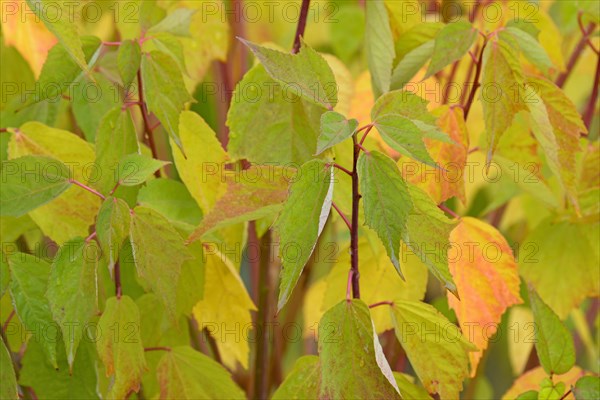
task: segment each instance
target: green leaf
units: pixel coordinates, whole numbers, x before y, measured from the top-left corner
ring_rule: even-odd
[[[396,301],[391,309],[391,313],[396,336],[406,353],[411,364],[428,393],[438,393],[440,398],[458,398],[462,388],[462,382],[469,374],[469,363],[468,352],[477,350],[474,346],[464,338],[458,327],[449,321],[432,306],[423,302],[407,301]]]
[[[235,224],[263,218],[270,215],[275,215],[281,210],[288,195],[288,188],[291,177],[285,175],[289,172],[285,169],[273,166],[253,166],[248,169],[226,175],[227,191],[217,202],[211,211],[204,218],[201,224],[190,236],[189,241],[195,241],[218,229]]]
[[[399,115],[411,120],[426,132],[437,131],[436,122],[436,117],[429,113],[427,109],[428,101],[411,92],[403,90],[397,90],[385,94],[376,101],[371,111],[371,120],[375,121],[379,118],[389,114],[395,115]]]
[[[96,352],[92,340],[94,335],[90,333],[90,339],[82,341],[76,356],[72,370],[69,367],[64,346],[59,339],[56,349],[58,356],[58,367],[51,365],[45,356],[42,347],[36,339],[32,338],[28,341],[27,346],[22,362],[22,367],[19,378],[19,384],[26,387],[31,387],[39,399],[99,399],[97,388],[98,383],[97,360]],[[112,337],[112,331],[103,331],[102,336]]]
[[[278,310],[281,310],[289,298],[301,274],[306,263],[314,250],[318,238],[323,230],[331,209],[333,193],[333,169],[324,162],[319,160],[312,160],[303,165],[298,172],[296,180],[291,184],[289,196],[275,226],[280,236],[280,249],[279,253],[282,263],[280,289],[278,303]]]
[[[411,376],[407,375],[397,372],[393,372],[395,379],[403,399],[404,400],[431,400],[432,398],[423,387],[411,382],[415,379]]]
[[[600,378],[596,376],[583,376],[577,381],[573,390],[574,395],[576,400],[589,400],[596,399],[600,398]]]
[[[106,397],[123,399],[132,391],[137,392],[140,388],[141,379],[143,374],[147,369],[143,346],[140,336],[140,317],[138,307],[130,297],[122,296],[121,298],[111,297],[106,302],[104,311],[98,323],[98,331],[104,333],[97,338],[96,344],[98,355],[105,367],[107,376],[114,375]]]
[[[187,232],[191,231],[202,221],[202,211],[183,183],[171,179],[161,178],[148,181],[145,186],[141,188],[137,199],[138,204],[155,210],[165,217],[177,228],[182,229]]]
[[[487,165],[491,162],[496,147],[500,138],[511,125],[514,117],[519,111],[527,109],[521,96],[524,80],[516,52],[510,45],[502,41],[494,41],[487,44],[483,59],[483,66],[480,95],[485,123],[488,148],[487,159]]]
[[[205,261],[204,248],[202,243],[198,242],[189,244],[188,248],[192,258],[186,261],[182,264],[181,271],[176,291],[177,295],[177,312],[188,316],[190,316],[195,305],[204,298],[205,280]]]
[[[424,79],[429,77],[438,72],[450,64],[462,58],[469,50],[477,38],[477,29],[473,27],[470,23],[463,21],[448,24],[437,33],[431,61]]]
[[[572,101],[553,83],[544,79],[531,77],[527,83],[526,95],[528,100],[527,104],[533,120],[532,131],[544,150],[551,171],[557,176],[571,203],[578,209],[576,174],[576,154],[580,152],[579,140],[582,133],[587,133],[587,129],[583,123],[581,117]]]
[[[206,122],[196,113],[189,111],[184,111],[180,117],[179,128],[181,144],[185,147],[187,159],[183,152],[173,146],[173,154],[174,162],[181,179],[199,206],[203,213],[207,213],[212,209],[216,202],[225,193],[225,183],[222,177],[227,159],[227,155],[218,141],[214,132]]]
[[[98,127],[96,138],[95,155],[96,153],[95,163],[101,172],[97,181],[93,184],[100,192],[106,195],[114,188],[118,180],[118,165],[120,160],[126,155],[140,152],[134,124],[131,116],[129,110],[123,110],[120,106],[116,106],[105,114]]]
[[[12,362],[12,358],[9,351],[6,347],[3,339],[0,345],[0,381],[3,383],[0,387],[0,398],[8,400],[9,399],[18,399],[18,389],[14,367]]]
[[[554,66],[545,50],[531,34],[517,27],[511,26],[507,26],[504,30],[499,33],[499,37],[510,42],[515,41],[517,42],[524,56],[528,60],[541,71],[546,75],[548,75],[550,71]]]
[[[182,143],[179,137],[179,117],[184,108],[185,103],[192,101],[193,99],[188,92],[183,81],[182,73],[173,58],[166,54],[159,51],[153,51],[142,56],[141,67],[144,94],[148,109],[150,112],[154,113],[177,146],[183,151]]]
[[[530,288],[529,295],[530,303],[533,313],[536,330],[536,337],[535,346],[541,365],[548,374],[563,374],[569,371],[575,363],[575,350],[573,340],[568,329],[554,312],[546,305],[533,288]]]
[[[530,390],[528,391],[523,393],[519,395],[516,399],[517,400],[538,400],[538,391],[534,390]]]
[[[520,249],[519,266],[520,273],[525,280],[533,285],[536,291],[542,299],[561,319],[565,319],[574,308],[579,307],[586,297],[594,297],[600,289],[600,277],[595,273],[600,262],[599,226],[598,222],[590,223],[559,221],[548,218],[540,223],[525,239]],[[569,269],[569,273],[565,273],[565,265],[575,265],[579,267]]]
[[[319,398],[319,391],[321,375],[321,370],[318,356],[309,355],[300,357],[295,363],[293,368],[289,373],[281,384],[276,390],[271,399],[274,400],[287,400],[296,398],[309,399],[314,399]]]
[[[119,47],[117,59],[117,65],[124,87],[128,88],[134,80],[140,67],[141,59],[141,49],[138,42],[127,39],[123,41]]]
[[[69,171],[63,163],[50,157],[32,156],[25,156],[16,159],[2,162],[1,169],[2,190],[0,192],[0,209],[1,215],[19,217],[49,202],[60,195],[71,186]]]
[[[408,184],[411,199],[414,206],[411,210],[407,220],[407,235],[402,238],[406,244],[428,268],[436,278],[442,282],[446,288],[456,295],[457,290],[448,266],[448,257],[447,252],[450,247],[449,237],[456,224],[445,216],[434,201],[422,190],[416,186]]]
[[[387,114],[376,119],[373,123],[386,143],[391,147],[402,154],[433,167],[437,167],[436,163],[431,157],[427,149],[423,140],[424,134],[422,130],[410,120],[398,114]]]
[[[418,72],[430,58],[433,54],[434,48],[434,40],[429,40],[406,54],[393,70],[391,81],[390,89],[394,90],[403,88]]]
[[[174,320],[176,316],[176,289],[179,278],[182,263],[191,257],[180,235],[162,215],[151,209],[143,207],[135,207],[131,222],[131,243],[133,251],[133,256],[138,274],[143,284],[157,294],[164,304],[169,316]],[[170,267],[165,268],[166,264]]]
[[[72,109],[78,126],[82,130],[87,141],[94,142],[97,129],[105,114],[116,105],[120,106],[122,103],[121,96],[116,87],[110,80],[100,73],[94,73],[90,76],[95,80],[91,81],[90,77],[84,75],[74,83],[74,87],[71,91]]]
[[[32,101],[38,102],[47,99],[53,102],[57,101],[66,90],[74,84],[85,69],[80,66],[70,57],[68,48],[59,43],[50,49],[38,80],[39,88]],[[82,36],[79,47],[83,46],[84,65],[86,61],[93,64],[101,47],[101,40],[94,36]],[[108,92],[112,95],[114,92]]]
[[[402,278],[403,276],[399,260],[400,240],[405,233],[408,216],[413,206],[407,186],[402,178],[397,166],[388,156],[373,150],[370,154],[366,153],[361,154],[357,166],[365,215],[365,223],[376,232],[383,244],[392,263]]]
[[[259,60],[268,74],[288,91],[316,104],[332,110],[337,103],[337,87],[334,75],[326,60],[318,53],[303,42],[298,54],[290,54],[257,45],[244,39],[240,39],[245,45],[249,47]]]
[[[371,0],[366,3],[366,31],[365,35],[366,51],[373,89],[376,98],[390,90],[393,63],[395,56],[394,43],[387,10],[383,0]]]
[[[142,184],[152,177],[155,172],[170,162],[168,162],[157,160],[142,154],[133,153],[125,156],[119,161],[118,178],[118,182],[123,186],[134,186]]]
[[[94,153],[93,145],[87,142],[80,137],[68,131],[53,128],[37,122],[27,122],[19,128],[11,138],[8,148],[9,159],[29,155],[37,155],[51,157],[69,166],[69,177],[85,183],[94,178],[94,172],[104,173],[93,169]],[[72,186],[58,198],[30,212],[30,217],[40,228],[44,234],[60,245],[74,237],[80,236],[84,237],[89,234],[89,226],[93,225],[100,203],[99,197],[79,187]]]
[[[565,391],[566,386],[564,382],[559,382],[555,384],[553,382],[550,378],[544,378],[541,383],[541,387],[538,396],[537,400],[562,400],[562,397]]]
[[[286,165],[290,163],[301,165],[313,158],[320,129],[320,119],[325,109],[302,99],[291,93],[286,93],[283,87],[269,77],[262,65],[257,65],[248,72],[236,87],[227,118],[227,125],[230,129],[229,153],[234,160],[246,159],[254,163]]]
[[[72,372],[77,350],[87,325],[97,311],[97,276],[98,260],[100,255],[99,250],[95,242],[87,242],[82,238],[76,238],[64,244],[59,250],[51,266],[48,288],[46,294],[54,320],[58,323],[61,329],[66,349],[67,360]]]
[[[318,138],[316,155],[318,155],[337,144],[342,142],[352,136],[358,127],[358,121],[354,119],[347,120],[343,115],[333,111],[328,111],[321,116],[321,125],[320,134]]]
[[[365,32],[365,16],[363,8],[358,4],[348,3],[338,9],[336,15],[337,22],[330,25],[331,45],[335,54],[347,65],[351,62],[352,58],[358,51],[362,45]]]
[[[69,55],[83,71],[87,71],[86,59],[82,47],[82,42],[77,31],[77,24],[69,20],[72,16],[72,10],[66,10],[58,3],[47,0],[27,0],[27,3],[32,11],[57,38],[64,47],[66,51]]]
[[[147,32],[150,33],[166,32],[178,36],[190,36],[190,26],[192,17],[197,10],[185,8],[178,8],[169,14],[157,24],[151,27]]]
[[[49,304],[45,296],[50,272],[50,265],[39,257],[22,253],[15,253],[8,257],[11,278],[9,289],[16,314],[27,329],[35,333],[42,342],[43,348],[50,362],[55,368],[57,367],[56,340],[58,336],[58,328],[53,320]]]
[[[319,324],[319,350],[321,366],[321,385],[319,398],[338,399],[346,398],[359,399],[401,399],[398,389],[391,370],[384,356],[375,333],[368,306],[360,300],[354,299],[350,301],[344,300],[327,311],[323,316]]]
[[[131,211],[128,205],[123,200],[113,197],[108,197],[103,203],[99,211],[96,223],[96,230],[98,239],[104,256],[107,260],[109,269],[112,272],[114,266],[117,261],[125,239],[130,235],[130,215]]]
[[[167,399],[216,399],[220,398],[235,399],[246,399],[244,391],[236,385],[228,371],[222,366],[205,355],[187,346],[180,346],[166,352],[157,365],[157,376],[160,387],[160,398]]]

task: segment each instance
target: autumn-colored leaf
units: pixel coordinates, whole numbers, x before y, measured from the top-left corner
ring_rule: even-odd
[[[455,281],[459,298],[448,294],[449,305],[455,311],[463,331],[472,343],[478,347],[479,351],[470,353],[471,369],[471,376],[475,376],[480,359],[488,345],[488,341],[496,331],[502,315],[512,305],[522,303],[519,293],[520,281],[517,266],[511,248],[501,233],[491,226],[475,218],[463,217],[450,235],[449,268]]]

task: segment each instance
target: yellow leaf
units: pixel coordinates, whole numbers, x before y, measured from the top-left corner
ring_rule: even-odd
[[[371,304],[382,301],[390,301],[409,300],[413,301],[422,300],[424,296],[428,277],[427,267],[421,263],[418,256],[402,251],[399,260],[406,281],[402,280],[392,264],[378,238],[371,232],[365,234],[372,237],[362,237],[359,242],[359,270],[362,278],[360,281],[361,297],[367,304]],[[321,314],[345,298],[350,260],[349,250],[346,246],[338,251],[338,260],[325,279],[327,287],[320,310]],[[391,329],[393,326],[388,307],[382,306],[371,309],[371,316],[378,333]],[[402,250],[406,250],[406,246],[401,246]]]
[[[522,306],[517,306],[510,309],[508,322],[509,330],[509,335],[508,345],[509,349],[508,353],[512,369],[515,375],[520,375],[525,369],[529,356],[534,344],[535,338],[535,326],[532,312],[528,307]]]
[[[448,293],[449,306],[455,311],[461,327],[468,339],[478,347],[479,351],[470,353],[471,367],[471,376],[475,376],[478,364],[489,340],[496,331],[502,315],[510,305],[522,303],[519,293],[520,280],[517,267],[512,250],[502,235],[493,227],[474,218],[464,217],[450,235],[451,248],[448,255],[449,269],[455,281],[460,300]]]
[[[516,398],[523,393],[530,390],[539,390],[541,381],[549,376],[548,375],[541,366],[528,371],[522,375],[516,380],[508,391],[502,396],[502,400],[511,400]],[[564,382],[567,388],[575,384],[579,378],[586,374],[579,367],[575,366],[568,372],[562,375],[556,375],[552,378],[554,382]],[[574,400],[575,398],[572,393],[564,398],[564,400]]]
[[[216,202],[226,192],[225,171],[225,163],[228,158],[216,137],[215,133],[199,115],[190,111],[185,111],[180,114],[179,135],[185,152],[185,156],[176,144],[171,139],[171,145],[175,164],[182,180],[202,210],[205,215],[212,209]]]
[[[194,306],[193,313],[194,317],[198,323],[200,329],[207,328],[216,342],[224,364],[231,369],[236,369],[236,360],[247,370],[249,359],[249,341],[252,337],[251,329],[252,323],[251,314],[256,308],[235,268],[229,259],[213,247],[205,251],[205,287],[209,289],[204,291],[204,298]]]
[[[83,183],[93,180],[98,179],[98,174],[113,173],[113,171],[97,170],[94,165],[95,155],[93,146],[71,132],[52,128],[37,122],[29,122],[22,126],[11,139],[9,146],[9,158],[15,158],[27,155],[42,155],[49,156],[61,161],[67,165],[73,178]],[[71,187],[59,197],[51,202],[29,213],[30,216],[45,234],[60,245],[76,236],[87,237],[89,226],[93,224],[100,205],[100,199],[94,195],[78,187]]]
[[[340,60],[333,56],[328,54],[321,54],[330,67],[335,77],[337,86],[337,103],[334,110],[342,114],[347,115],[350,111],[353,99],[354,91],[355,90],[353,78],[351,73],[345,65]]]

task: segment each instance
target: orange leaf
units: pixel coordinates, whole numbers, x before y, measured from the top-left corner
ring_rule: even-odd
[[[432,197],[437,203],[441,203],[456,195],[465,205],[465,170],[469,146],[469,138],[464,119],[463,110],[458,107],[451,108],[446,105],[434,110],[434,114],[439,116],[437,123],[438,127],[457,143],[446,143],[436,140],[425,138],[425,144],[430,155],[443,169],[435,168],[413,161],[406,157],[402,157],[399,164],[404,178],[422,189]]]
[[[463,332],[471,342],[479,348],[479,352],[470,352],[471,373],[474,377],[480,359],[488,344],[488,340],[496,331],[502,315],[510,305],[523,303],[519,293],[520,279],[512,250],[502,235],[492,226],[473,218],[464,217],[450,235],[451,247],[448,254],[449,268],[456,284],[460,300],[449,294],[448,299],[450,307],[455,311]]]
[[[3,14],[2,27],[2,32],[6,46],[12,46],[16,48],[23,57],[27,60],[33,71],[37,79],[47,56],[48,51],[57,43],[56,37],[49,31],[41,20],[37,20],[35,15],[23,0],[10,0],[2,3]]]

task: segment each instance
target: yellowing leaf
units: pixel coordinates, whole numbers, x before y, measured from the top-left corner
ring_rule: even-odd
[[[597,273],[597,267],[600,263],[599,256],[598,222],[590,223],[576,223],[565,221],[556,222],[551,219],[547,219],[536,227],[524,241],[521,247],[521,256],[519,262],[520,273],[526,281],[532,284],[544,302],[557,313],[561,319],[565,319],[573,308],[578,307],[587,296],[596,296],[600,288],[600,278]]]
[[[406,353],[421,382],[429,393],[438,393],[441,399],[457,399],[462,387],[462,382],[468,375],[468,352],[476,350],[474,346],[465,339],[459,329],[444,317],[432,306],[423,302],[407,301],[396,301],[391,309],[392,317],[396,336]]]
[[[526,372],[517,379],[506,393],[502,396],[502,400],[513,400],[519,395],[529,390],[539,390],[541,381],[548,376],[542,367],[537,367]],[[564,374],[554,376],[553,379],[556,382],[563,382],[568,386],[574,385],[578,379],[584,375],[584,372],[579,367],[575,366],[568,372]],[[570,394],[563,399],[566,400],[575,400],[573,394]]]
[[[250,312],[256,309],[240,277],[229,259],[223,254],[213,248],[204,252],[205,258],[205,287],[210,290],[205,290],[204,298],[194,306],[193,313],[194,317],[198,323],[200,329],[207,328],[215,340],[224,363],[228,368],[235,369],[237,360],[244,368],[248,368],[250,350],[248,338],[252,321]]]
[[[2,32],[3,38],[7,46],[13,46],[17,48],[19,52],[28,62],[36,76],[39,76],[49,50],[56,44],[57,40],[40,19],[33,13],[29,12],[29,8],[23,0],[7,0],[2,2],[3,11]],[[14,9],[17,12],[9,12]]]
[[[122,296],[121,298],[111,297],[106,302],[104,311],[98,323],[98,330],[102,332],[96,343],[98,354],[106,369],[106,376],[114,375],[114,379],[107,395],[108,398],[123,399],[132,391],[138,392],[140,386],[141,378],[147,367],[140,335],[140,317],[138,307],[129,296]],[[112,334],[116,330],[116,334]]]
[[[456,143],[447,143],[426,138],[425,143],[428,152],[441,168],[436,168],[420,163],[416,163],[404,157],[400,159],[399,166],[403,176],[406,180],[422,189],[438,204],[456,196],[464,203],[466,202],[465,191],[465,170],[469,145],[469,138],[462,109],[458,107],[451,108],[443,105],[433,113],[440,115],[437,124],[441,131],[447,134]]]
[[[529,355],[533,347],[535,339],[535,332],[536,328],[534,322],[532,313],[529,307],[521,306],[514,306],[509,312],[508,326],[515,327],[514,340],[508,340],[508,353],[514,376],[518,376],[522,374],[528,361]]]
[[[214,207],[203,219],[201,224],[190,236],[189,241],[193,241],[198,239],[214,230],[237,223],[253,220],[257,220],[266,216],[274,214],[281,210],[283,202],[287,199],[289,178],[285,169],[272,166],[253,166],[248,169],[237,172],[231,171],[226,174],[227,191],[216,203]]]
[[[157,366],[157,377],[160,387],[160,399],[187,399],[191,400],[209,398],[246,399],[245,394],[234,382],[226,369],[212,359],[188,346],[174,347],[162,357]]]
[[[184,111],[180,116],[179,136],[185,151],[185,156],[172,142],[174,161],[180,176],[193,197],[205,214],[211,211],[216,202],[226,192],[226,186],[223,176],[225,172],[225,163],[227,159],[227,155],[217,139],[215,134],[205,121],[198,115],[190,111]]]
[[[472,343],[480,350],[469,354],[471,362],[471,376],[475,376],[478,364],[488,344],[488,340],[495,332],[503,314],[510,305],[522,303],[519,293],[520,281],[517,266],[511,248],[501,234],[491,226],[474,218],[464,217],[450,234],[449,267],[455,282],[460,300],[454,296],[448,295],[449,306],[454,309],[463,331]]]
[[[18,389],[15,372],[13,365],[11,356],[3,340],[0,346],[0,378],[2,382],[2,385],[0,389],[0,398],[5,399],[18,399]]]
[[[285,379],[277,389],[273,395],[272,400],[287,400],[298,397],[307,398],[318,398],[319,394],[320,378],[321,372],[319,360],[318,356],[303,356],[297,360],[292,371],[287,375]]]
[[[37,122],[30,122],[23,125],[14,135],[9,143],[9,154],[11,159],[27,155],[40,155],[52,157],[64,163],[69,169],[71,177],[81,182],[86,182],[94,176],[92,165],[95,158],[93,146],[83,140],[74,134],[63,130],[52,128]],[[89,233],[88,229],[94,222],[100,203],[97,197],[79,187],[71,187],[59,197],[51,202],[30,212],[31,217],[44,233],[60,245],[70,239],[77,236],[86,237]]]

